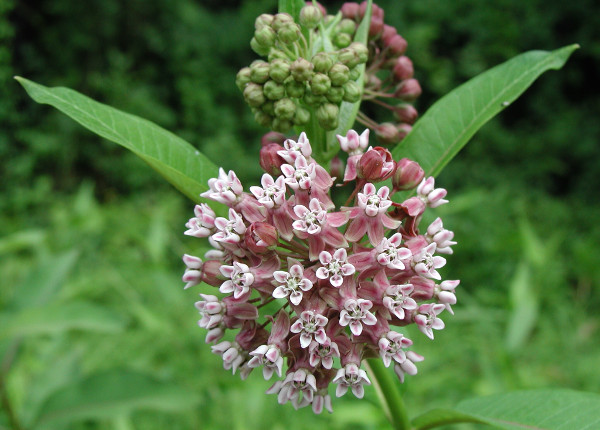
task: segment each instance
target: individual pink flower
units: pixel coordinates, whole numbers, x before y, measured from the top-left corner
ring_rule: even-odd
[[[302,348],[307,348],[313,339],[320,344],[324,344],[327,338],[324,328],[329,320],[324,316],[309,310],[302,312],[299,319],[291,326],[290,331],[293,333],[300,333],[300,343]]]
[[[445,258],[433,255],[436,250],[436,243],[434,242],[423,248],[418,252],[413,255],[412,265],[416,273],[421,276],[428,278],[432,278],[438,280],[442,279],[436,269],[443,267],[446,263]]]
[[[214,211],[206,204],[202,203],[201,205],[196,205],[194,209],[195,217],[190,219],[185,225],[188,229],[188,230],[184,232],[185,235],[197,237],[201,238],[210,236],[215,230],[215,226],[214,222],[216,216]]]
[[[237,342],[224,341],[211,347],[213,353],[221,355],[223,360],[223,367],[227,370],[231,369],[234,375],[236,371],[242,364],[245,361],[244,352]]]
[[[222,284],[219,290],[220,292],[225,294],[234,292],[234,298],[238,299],[250,291],[250,287],[254,282],[255,279],[248,266],[245,264],[234,261],[232,266],[223,266],[219,269],[223,275],[229,279]]]
[[[202,280],[202,275],[203,265],[202,260],[198,257],[192,256],[184,253],[183,260],[186,265],[186,268],[183,276],[182,277],[182,281],[187,283],[186,284],[183,289],[187,289],[191,287],[199,284]]]
[[[383,266],[389,267],[390,269],[403,270],[405,269],[405,265],[402,261],[409,259],[412,255],[410,249],[401,246],[402,236],[400,233],[396,233],[389,238],[390,239],[384,237],[376,247],[376,260]]]
[[[374,325],[377,323],[377,319],[374,314],[369,311],[373,305],[370,300],[360,299],[347,299],[344,305],[344,309],[341,310],[339,324],[342,326],[350,326],[350,330],[355,336],[359,336],[363,330],[363,324],[368,325]]]
[[[271,393],[278,392],[278,402],[281,404],[286,404],[290,400],[295,408],[303,407],[311,403],[317,390],[316,383],[316,379],[309,369],[302,368],[287,374],[285,379],[279,384],[276,384],[267,391],[267,393]]]
[[[340,357],[339,349],[336,343],[327,338],[323,344],[313,341],[309,344],[309,361],[310,365],[316,368],[320,363],[324,369],[331,369],[333,365],[333,359]]]
[[[211,329],[217,327],[222,322],[225,311],[225,305],[219,301],[217,297],[213,295],[209,295],[201,294],[201,296],[204,300],[196,302],[195,305],[202,316],[200,321],[198,323],[201,328]]]
[[[284,182],[291,188],[294,190],[302,189],[303,190],[309,190],[316,175],[316,163],[311,163],[309,164],[304,156],[298,155],[294,162],[294,166],[287,164],[283,164],[280,169],[285,176]]]
[[[432,340],[434,339],[433,330],[442,330],[445,326],[444,322],[436,316],[445,309],[445,304],[436,304],[430,303],[422,305],[418,308],[418,314],[414,318],[415,322],[419,328],[419,330]]]
[[[389,367],[393,359],[397,363],[402,364],[406,359],[406,354],[404,349],[412,345],[413,343],[410,339],[406,338],[400,333],[394,331],[390,331],[380,338],[378,343],[380,356],[382,359],[385,366]]]
[[[309,291],[313,287],[313,283],[308,279],[304,277],[304,270],[301,263],[291,265],[289,272],[281,271],[276,271],[273,273],[274,283],[279,284],[273,292],[273,297],[280,298],[290,297],[290,301],[295,305],[299,305],[303,296],[303,292]]]
[[[328,279],[332,286],[339,288],[343,282],[343,277],[352,275],[355,271],[355,267],[347,261],[347,253],[345,248],[340,248],[334,252],[333,257],[328,251],[322,251],[319,255],[319,259],[322,265],[323,266],[317,269],[316,274],[317,278],[324,280]]]
[[[219,174],[218,178],[211,178],[208,182],[209,190],[200,194],[200,196],[211,199],[228,206],[232,206],[239,202],[243,192],[243,188],[241,183],[234,172],[230,170],[228,174],[226,174],[223,168],[219,168]]]
[[[249,354],[253,357],[248,361],[248,366],[252,368],[263,366],[263,377],[268,381],[275,371],[280,378],[282,375],[283,358],[279,348],[274,345],[261,345]]]
[[[417,302],[409,296],[413,292],[414,288],[412,284],[405,284],[401,285],[391,285],[385,290],[385,294],[382,301],[384,306],[401,321],[405,318],[405,311],[414,311],[417,307]]]
[[[360,399],[364,396],[364,385],[372,385],[365,371],[359,368],[357,364],[353,363],[349,363],[343,368],[339,369],[333,381],[334,383],[338,384],[336,391],[336,396],[340,397],[348,391],[348,388],[351,388],[353,394]]]
[[[427,229],[427,233],[426,237],[429,242],[435,242],[437,246],[436,247],[436,252],[444,254],[452,254],[453,252],[451,246],[456,245],[457,242],[453,241],[454,233],[451,231],[444,229],[442,220],[438,217]]]
[[[335,135],[340,145],[340,148],[351,156],[355,155],[362,154],[368,146],[370,129],[366,128],[360,135],[354,130],[349,130],[345,137],[340,135]]]
[[[404,375],[407,374],[412,376],[417,374],[417,368],[415,364],[416,362],[420,362],[424,360],[424,357],[412,351],[406,351],[406,359],[401,363],[396,363],[394,367],[394,371],[402,383],[404,382]]]
[[[345,234],[347,240],[351,242],[357,242],[367,233],[371,244],[375,246],[379,245],[384,236],[384,227],[390,229],[395,229],[399,227],[400,221],[394,220],[386,214],[387,209],[393,204],[389,197],[389,188],[383,185],[378,192],[372,183],[368,183],[364,185],[363,193],[358,193],[357,197],[358,201],[358,207],[350,209],[350,217],[352,220]]]
[[[291,139],[286,139],[283,144],[285,149],[277,152],[287,163],[294,163],[297,157],[302,155],[305,159],[309,160],[312,153],[312,149],[309,141],[307,137],[305,132],[302,132],[299,137],[297,142]]]
[[[446,196],[447,192],[444,188],[439,188],[435,189],[435,181],[433,177],[428,177],[421,182],[417,188],[417,193],[418,197],[422,199],[429,207],[434,208],[446,203],[449,201],[442,199]]]
[[[284,176],[279,176],[275,181],[272,176],[267,173],[264,173],[261,179],[262,188],[257,186],[251,186],[250,189],[251,193],[255,196],[258,202],[265,207],[271,209],[275,207],[280,207],[286,200],[285,195],[286,191],[285,180]]]
[[[215,225],[218,230],[212,237],[213,240],[220,242],[231,244],[236,244],[241,241],[241,236],[245,233],[246,227],[241,216],[233,209],[229,209],[229,219],[218,217],[215,220]]]
[[[294,213],[299,219],[292,223],[293,228],[298,231],[305,232],[311,235],[320,234],[322,225],[326,222],[327,213],[323,208],[317,199],[312,199],[309,204],[308,208],[302,205],[298,205],[294,206]]]
[[[456,304],[457,301],[455,293],[455,288],[459,285],[460,281],[458,280],[448,280],[442,282],[436,287],[435,292],[438,302],[445,305],[445,309],[453,315],[454,312],[451,306],[452,305]]]
[[[368,181],[377,182],[385,180],[392,176],[396,168],[396,164],[389,150],[378,146],[379,147],[369,148],[361,157],[357,165],[357,176]]]

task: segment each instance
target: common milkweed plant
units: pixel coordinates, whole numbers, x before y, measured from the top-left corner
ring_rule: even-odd
[[[384,411],[395,429],[426,429],[457,422],[476,422],[504,426],[539,426],[562,422],[560,416],[549,424],[543,422],[554,402],[576,405],[587,399],[586,394],[562,390],[519,392],[466,401],[453,410],[434,410],[410,420],[397,387],[407,377],[418,377],[419,343],[434,340],[434,333],[450,322],[459,293],[459,280],[441,278],[456,242],[453,234],[439,217],[428,225],[421,222],[424,213],[448,202],[447,193],[433,179],[483,124],[514,101],[544,71],[561,68],[577,45],[572,45],[550,52],[532,50],[477,76],[440,100],[420,117],[411,103],[422,93],[407,52],[407,41],[385,21],[385,11],[371,2],[345,3],[340,10],[330,14],[322,5],[298,0],[281,0],[278,13],[258,16],[250,46],[260,58],[238,72],[235,83],[258,123],[271,130],[264,136],[255,160],[265,170],[258,184],[242,184],[235,172],[235,165],[217,167],[187,142],[149,122],[98,103],[66,88],[47,88],[22,78],[16,78],[37,102],[51,104],[94,132],[135,152],[196,204],[183,232],[206,242],[211,249],[203,256],[183,255],[185,288],[199,289],[200,299],[195,303],[207,345],[223,359],[223,367],[244,379],[252,372],[259,372],[272,384],[268,390],[281,405],[290,402],[295,408],[310,407],[316,413],[335,410],[332,398],[350,394],[362,399],[365,385],[376,384]],[[368,103],[377,104],[388,118],[369,118]],[[411,340],[403,328],[414,323],[423,336]],[[524,405],[536,405],[538,413],[524,413]]]

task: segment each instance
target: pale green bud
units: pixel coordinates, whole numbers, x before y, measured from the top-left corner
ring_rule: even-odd
[[[269,26],[273,23],[274,16],[270,14],[262,14],[256,18],[255,23],[255,29],[257,30],[265,26]]]
[[[343,100],[352,103],[354,103],[360,100],[362,95],[360,87],[356,83],[352,81],[348,81],[344,86],[343,84],[344,94]]]
[[[274,111],[276,117],[282,120],[291,120],[294,116],[296,109],[296,105],[291,99],[287,98],[282,98],[284,99],[279,100],[274,103]]]
[[[303,125],[307,124],[310,120],[310,112],[306,109],[300,106],[296,109],[293,120],[294,125]]]
[[[268,48],[274,45],[277,37],[276,33],[270,26],[264,26],[254,32],[254,39],[262,46]]]
[[[263,92],[267,99],[272,100],[277,100],[282,99],[285,95],[285,89],[283,85],[276,82],[272,80],[270,80],[265,83],[263,88]]]
[[[281,26],[277,32],[277,36],[279,40],[283,43],[287,45],[291,44],[295,42],[299,39],[300,35],[300,28],[297,23],[290,22],[292,23],[286,23]]]
[[[310,84],[311,90],[314,95],[323,95],[327,93],[331,86],[331,81],[329,77],[325,74],[321,73],[315,73],[311,79]]]
[[[327,53],[323,52],[319,52],[312,58],[311,62],[313,63],[315,72],[323,73],[327,73],[329,69],[333,66],[334,62],[333,58]]]
[[[308,29],[312,29],[316,28],[323,17],[320,9],[311,4],[310,4],[303,7],[300,12],[299,20],[301,25]]]
[[[312,92],[313,91],[308,90],[305,92],[304,99],[303,97],[304,102],[310,106],[318,106],[322,104],[327,102],[326,96],[322,95],[317,95]]]
[[[262,45],[253,37],[250,42],[250,46],[253,51],[257,54],[264,57],[264,56],[268,55],[269,51],[270,48]]]
[[[281,59],[274,59],[270,64],[270,69],[269,74],[270,78],[279,83],[284,82],[286,78],[290,75],[290,65],[289,61]]]
[[[352,41],[352,36],[346,33],[338,33],[334,36],[333,41],[334,45],[339,48],[344,48],[349,46]]]
[[[279,13],[275,15],[273,20],[270,25],[277,33],[283,25],[287,23],[294,23],[292,16],[286,13]]]
[[[361,74],[361,70],[357,67],[356,67],[352,69],[351,68],[349,75],[349,80],[354,81],[358,80]]]
[[[331,80],[332,85],[337,86],[341,86],[349,80],[350,72],[349,68],[345,65],[340,63],[335,63],[331,68],[328,73]]]
[[[302,98],[305,93],[305,83],[296,81],[291,75],[284,82],[285,87],[288,97],[297,98]]]
[[[334,130],[338,125],[339,106],[329,103],[324,103],[317,109],[316,114],[317,119],[320,125],[326,130]]]
[[[359,59],[359,64],[366,63],[368,60],[369,56],[369,52],[367,47],[365,44],[358,42],[354,42],[350,44],[349,48],[354,50],[357,55],[358,55]]]
[[[254,61],[250,67],[251,70],[250,75],[251,81],[258,84],[262,84],[269,79],[269,71],[270,67],[268,63],[261,61]]]
[[[257,84],[253,82],[249,82],[244,89],[243,94],[246,101],[251,107],[258,107],[264,103],[265,99],[262,86]]]
[[[254,109],[254,118],[256,122],[260,125],[264,127],[270,127],[273,120],[273,119],[274,118],[260,110],[256,109],[255,111]]]
[[[272,117],[276,116],[275,115],[274,108],[274,103],[273,101],[269,101],[267,100],[264,104],[260,106],[260,109],[265,113]]]
[[[270,48],[268,55],[268,61],[271,62],[275,61],[276,59],[280,59],[288,61],[289,60],[287,55],[282,51],[273,47]]]
[[[307,60],[300,57],[294,61],[291,66],[291,73],[296,81],[307,81],[311,78],[313,69],[314,67],[312,63]]]
[[[242,91],[243,91],[245,87],[251,80],[250,73],[251,75],[251,70],[249,67],[245,67],[241,69],[240,70],[236,76],[236,86]]]
[[[354,33],[356,29],[356,24],[354,20],[348,19],[347,18],[341,20],[336,27],[336,31],[350,35],[354,34]]]
[[[327,100],[332,103],[337,104],[339,104],[343,99],[344,94],[344,90],[342,87],[336,86],[332,86],[329,90],[326,95]]]
[[[357,65],[359,64],[359,57],[357,53],[353,49],[349,48],[344,48],[339,51],[338,56],[338,61],[346,65],[349,69],[353,69]]]

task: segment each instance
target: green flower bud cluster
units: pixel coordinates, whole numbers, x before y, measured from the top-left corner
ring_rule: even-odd
[[[297,23],[290,15],[283,13],[273,15],[263,14],[256,19],[254,36],[251,42],[252,49],[263,58],[240,70],[236,78],[236,83],[252,111],[257,122],[276,131],[285,133],[293,126],[303,126],[315,118],[325,131],[337,128],[341,102],[355,103],[362,98],[362,86],[355,83],[361,76],[361,65],[369,61],[369,49],[363,44],[353,41],[359,20],[350,17],[336,18],[327,14],[324,7],[307,3],[300,11]],[[324,24],[328,29],[328,36],[337,50],[332,52],[319,52],[327,45],[322,43],[320,32]]]

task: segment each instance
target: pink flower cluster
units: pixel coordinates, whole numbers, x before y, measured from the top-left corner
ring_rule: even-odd
[[[247,193],[233,171],[220,170],[218,178],[209,180],[209,189],[201,196],[228,206],[228,217],[220,217],[206,204],[197,205],[187,227],[186,235],[208,239],[213,248],[203,259],[186,254],[183,259],[187,267],[183,277],[187,289],[203,282],[219,289],[220,295],[202,294],[196,306],[201,316],[198,325],[208,330],[205,342],[214,344],[211,350],[222,357],[225,368],[246,378],[253,369],[260,368],[265,379],[279,378],[266,393],[277,394],[279,403],[291,402],[295,408],[311,405],[314,412],[331,411],[330,384],[335,384],[338,398],[350,390],[358,399],[364,396],[364,386],[372,383],[361,365],[365,359],[380,357],[387,368],[392,365],[400,380],[417,373],[416,364],[424,358],[410,349],[413,342],[396,329],[413,323],[430,339],[445,325],[439,315],[456,303],[455,289],[460,281],[442,280],[438,271],[447,262],[440,254],[452,254],[453,233],[445,229],[439,217],[421,233],[419,223],[425,210],[446,203],[444,189],[435,188],[433,178],[426,178],[417,163],[405,159],[395,162],[388,151],[380,147],[368,149],[368,131],[360,135],[351,129],[346,136],[338,136],[341,148],[350,153],[345,175],[345,184],[355,184],[354,190],[345,206],[336,209],[331,197],[334,178],[311,157],[312,148],[304,132],[296,141],[288,139],[273,153],[260,163],[269,173],[263,175],[260,186],[252,186]],[[416,195],[399,204],[389,199],[396,190],[415,189]],[[392,188],[374,184],[392,178]]]

